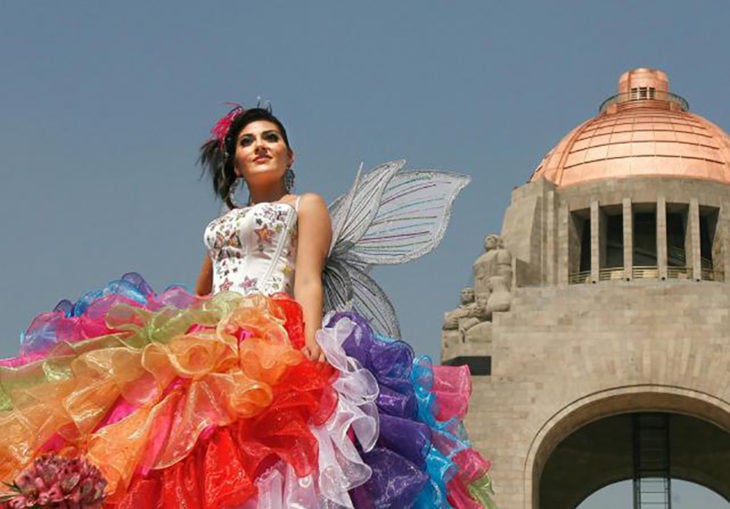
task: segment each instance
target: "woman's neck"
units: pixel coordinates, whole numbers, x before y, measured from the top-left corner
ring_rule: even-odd
[[[249,205],[266,202],[278,202],[287,194],[286,190],[279,183],[277,185],[265,188],[258,186],[254,189],[249,188],[250,193],[249,200]]]

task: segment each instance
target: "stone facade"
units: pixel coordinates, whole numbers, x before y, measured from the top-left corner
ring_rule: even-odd
[[[730,430],[730,356],[727,352],[730,327],[730,287],[723,283],[707,282],[645,280],[556,287],[517,288],[510,311],[493,317],[491,350],[492,362],[491,376],[473,377],[474,390],[466,427],[478,448],[495,461],[492,473],[498,491],[496,500],[502,509],[539,507],[539,485],[543,468],[554,447],[574,431],[591,422],[617,414],[645,410],[674,412],[695,417],[726,431]],[[730,499],[730,478],[726,476],[708,485],[715,463],[698,461],[693,471],[686,472],[684,478],[702,483]],[[578,487],[584,497],[607,481],[599,477],[600,483]],[[730,457],[730,444],[715,452],[725,459]],[[588,465],[573,465],[573,469],[584,470],[595,458],[588,458]],[[570,479],[576,472],[567,470],[564,478]],[[711,465],[709,473],[702,470],[702,466]]]

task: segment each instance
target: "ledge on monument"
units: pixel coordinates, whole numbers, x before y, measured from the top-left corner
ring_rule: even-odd
[[[473,376],[487,376],[491,375],[491,356],[480,356],[472,355],[470,356],[462,355],[443,361],[443,365],[454,366],[458,366],[467,365],[469,368]]]

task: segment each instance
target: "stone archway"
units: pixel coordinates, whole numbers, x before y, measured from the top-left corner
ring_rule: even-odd
[[[547,461],[540,480],[540,508],[573,508],[594,492],[607,485],[619,481],[632,479],[634,463],[633,458],[633,424],[636,413],[627,413],[603,418],[586,425],[565,438],[554,450]],[[727,477],[727,459],[730,455],[730,434],[711,424],[698,418],[677,414],[660,414],[666,417],[668,423],[671,464],[670,474],[672,478],[689,481],[704,486],[730,501],[730,481]]]
[[[723,460],[730,455],[730,403],[707,394],[676,387],[643,385],[610,389],[580,399],[565,407],[545,423],[532,441],[525,466],[526,494],[533,508],[547,509],[573,507],[593,492],[610,483],[632,477],[631,451],[621,453],[617,444],[630,442],[629,414],[640,412],[662,412],[673,415],[675,433],[692,439],[674,452],[672,476],[701,484],[730,500],[730,482],[727,478]]]

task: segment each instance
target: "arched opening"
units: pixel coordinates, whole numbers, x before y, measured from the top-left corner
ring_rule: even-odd
[[[624,445],[629,442],[631,436],[626,425],[615,429],[610,419],[631,419],[630,414],[646,412],[672,414],[674,433],[686,438],[684,445],[673,449],[671,477],[703,485],[730,501],[730,479],[727,475],[727,459],[730,455],[730,402],[707,393],[684,387],[648,384],[630,386],[618,386],[589,394],[564,406],[543,423],[532,439],[524,465],[525,508],[542,509],[556,509],[574,508],[588,496],[603,487],[619,481],[633,479],[633,464],[628,461],[630,447],[621,448],[618,434],[623,434]],[[561,490],[564,495],[561,500],[556,500],[554,493]],[[615,450],[623,451],[623,465]],[[603,429],[606,433],[595,433]]]
[[[621,503],[613,507],[671,509],[673,480],[685,480],[705,487],[727,501],[730,497],[730,479],[727,475],[727,459],[730,455],[730,434],[716,425],[699,418],[673,412],[629,412],[600,418],[578,428],[561,440],[546,459],[539,484],[539,508],[544,509],[558,509],[575,508],[590,496],[608,485],[628,480],[632,486],[628,504]]]
[[[730,508],[730,503],[718,494],[707,488],[698,484],[677,479],[672,479],[672,488],[671,509],[726,509]],[[633,482],[628,480],[614,483],[599,489],[580,503],[576,509],[609,509],[631,507],[633,500]]]

